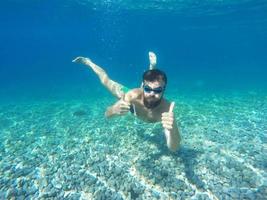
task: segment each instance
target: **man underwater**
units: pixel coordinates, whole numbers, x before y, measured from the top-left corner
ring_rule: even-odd
[[[142,120],[150,123],[161,122],[165,131],[165,135],[168,148],[172,151],[175,151],[179,148],[181,139],[176,121],[173,112],[174,102],[172,103],[168,102],[163,96],[166,88],[167,82],[167,78],[165,73],[161,70],[155,69],[156,63],[156,56],[153,52],[149,52],[149,57],[150,63],[149,70],[145,71],[143,75],[143,79],[142,84],[140,88],[129,89],[126,87],[110,79],[105,71],[94,63],[88,58],[82,57],[78,57],[73,60],[73,62],[83,64],[91,68],[98,76],[101,82],[113,95],[119,99],[116,103],[106,109],[105,115],[108,119],[114,116],[122,116],[128,113],[129,111]]]

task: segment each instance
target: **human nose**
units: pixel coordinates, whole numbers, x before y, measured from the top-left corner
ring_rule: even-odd
[[[153,97],[157,94],[153,91],[151,91],[148,93],[150,97]]]

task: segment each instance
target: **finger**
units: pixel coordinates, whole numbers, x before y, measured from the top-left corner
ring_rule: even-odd
[[[162,125],[164,129],[167,129],[167,126],[164,124]]]
[[[122,110],[120,112],[121,115],[128,113],[128,111]]]
[[[173,122],[166,122],[166,125],[172,127],[173,126]]]
[[[166,113],[162,113],[162,117],[167,117],[171,114],[168,112],[164,112]]]
[[[163,125],[163,127],[165,127],[169,129],[172,129],[173,125],[174,124],[170,123],[164,122]]]
[[[167,127],[165,127],[169,130],[172,130],[172,126],[171,125],[167,125]]]
[[[129,101],[126,101],[126,96],[124,92],[121,98],[122,105],[123,104],[125,104],[130,106],[130,105]]]
[[[163,125],[164,124],[173,125],[173,120],[162,120]]]
[[[173,125],[174,119],[171,117],[162,117],[161,120],[163,124]]]
[[[129,112],[129,109],[121,109],[120,112],[124,112],[125,113]]]
[[[122,111],[127,112],[131,109],[125,108],[121,108]]]
[[[131,106],[127,105],[121,104],[120,107],[122,109],[128,109],[129,111],[130,107]]]
[[[165,115],[160,116],[163,118],[173,118],[174,116],[174,114],[172,113],[168,113]]]
[[[173,121],[164,121],[163,124],[170,126],[174,125],[173,124]]]
[[[165,124],[163,124],[163,128],[166,129],[171,130],[172,128],[172,126]]]
[[[125,97],[125,93],[122,93],[121,100],[122,101],[124,101]]]
[[[121,105],[128,106],[130,106],[130,103],[128,102],[123,101]]]
[[[169,112],[173,112],[173,107],[174,109],[175,102],[172,102],[170,105]]]
[[[170,122],[174,121],[174,117],[169,116],[167,117],[161,117],[161,121],[170,121]]]
[[[166,113],[162,113],[162,117],[173,117],[174,116],[173,112],[164,112]]]

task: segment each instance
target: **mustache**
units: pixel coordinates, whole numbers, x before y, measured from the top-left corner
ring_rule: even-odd
[[[156,96],[154,95],[150,95],[152,96],[146,97],[147,99],[156,98]]]

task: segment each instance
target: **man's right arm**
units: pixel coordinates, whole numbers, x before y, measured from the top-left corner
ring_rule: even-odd
[[[116,114],[114,111],[114,106],[116,105],[111,105],[113,106],[109,106],[106,110],[105,115],[106,118],[110,118],[117,115]]]

